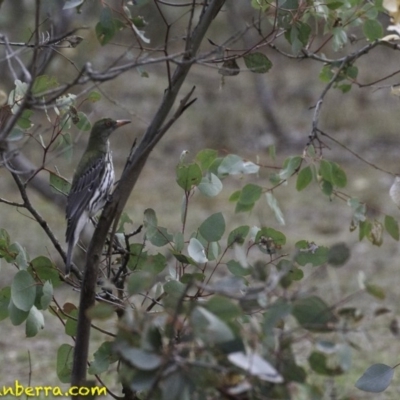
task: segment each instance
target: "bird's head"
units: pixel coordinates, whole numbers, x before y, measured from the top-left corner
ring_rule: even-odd
[[[112,132],[116,129],[131,122],[130,120],[114,120],[110,118],[105,118],[98,121],[93,125],[90,137],[96,140],[106,141],[109,137]]]

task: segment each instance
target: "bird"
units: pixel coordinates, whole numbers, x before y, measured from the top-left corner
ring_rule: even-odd
[[[111,152],[109,142],[109,137],[114,130],[131,122],[130,120],[114,120],[110,118],[105,118],[96,122],[92,128],[87,146],[79,162],[74,174],[67,200],[66,211],[67,228],[66,232],[67,254],[65,272],[66,278],[70,274],[73,250],[79,239],[80,234],[90,218],[92,217],[104,207],[111,192],[115,178]]]
[[[397,206],[399,209],[400,207],[400,176],[396,176],[394,181],[390,189],[389,193],[392,200]]]

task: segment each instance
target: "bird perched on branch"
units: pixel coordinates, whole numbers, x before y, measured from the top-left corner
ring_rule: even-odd
[[[108,118],[97,121],[93,126],[90,135],[88,144],[76,169],[68,197],[66,211],[67,226],[66,235],[66,241],[68,245],[65,275],[69,275],[71,267],[72,252],[79,239],[80,234],[90,217],[93,217],[105,204],[114,184],[114,171],[109,143],[109,135],[117,128],[129,123],[129,120],[115,120]]]

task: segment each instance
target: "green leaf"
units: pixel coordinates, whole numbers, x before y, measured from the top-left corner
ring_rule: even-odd
[[[132,220],[126,212],[123,212],[119,220],[117,231],[117,233],[124,233],[125,231],[125,224],[133,224],[133,222]]]
[[[66,195],[69,193],[71,187],[71,183],[66,179],[55,173],[51,171],[49,171],[49,176],[50,180],[49,180],[51,188],[57,193],[62,193]]]
[[[274,327],[275,329],[278,323],[288,316],[292,312],[292,307],[290,303],[283,299],[279,299],[270,305],[269,305],[266,311],[263,316],[263,321],[262,325],[266,339],[271,339],[270,344],[275,343]]]
[[[229,234],[227,243],[228,247],[231,247],[234,243],[241,245],[245,242],[245,239],[249,232],[250,228],[248,225],[244,225],[236,228],[232,230]]]
[[[220,343],[228,342],[234,339],[233,333],[226,323],[224,322],[214,314],[209,311],[203,307],[197,306],[192,312],[190,318],[191,324],[196,337],[200,338],[203,342],[209,345]]]
[[[43,75],[36,77],[36,78],[33,85],[32,90],[33,95],[37,95],[50,89],[57,87],[58,85],[57,79],[55,77],[51,77],[47,75]]]
[[[101,100],[101,94],[95,91],[91,91],[93,92],[90,92],[87,98],[87,100],[88,100],[93,103],[97,102],[97,101]]]
[[[157,369],[163,362],[163,358],[156,353],[147,351],[142,349],[133,347],[128,347],[125,343],[118,342],[113,346],[115,350],[122,360],[134,367],[140,370],[148,371]]]
[[[56,366],[57,370],[57,375],[59,379],[62,383],[70,383],[72,369],[73,361],[73,355],[74,349],[71,345],[67,344],[63,344],[58,348],[57,355],[57,362]]]
[[[333,191],[333,187],[332,183],[325,180],[322,180],[321,185],[321,189],[324,194],[330,197],[332,195]]]
[[[228,200],[228,201],[233,202],[237,202],[239,199],[241,194],[241,190],[238,190],[231,194],[231,195]]]
[[[254,184],[247,184],[242,188],[241,193],[239,198],[239,202],[244,205],[248,205],[253,204],[261,197],[262,191],[262,187],[259,186]]]
[[[197,263],[205,263],[209,260],[208,259],[206,255],[204,246],[203,246],[199,240],[195,238],[191,238],[187,249],[188,251],[189,256]]]
[[[274,195],[270,192],[267,192],[266,195],[267,203],[274,213],[275,217],[279,223],[281,225],[285,225],[285,220],[282,212],[279,206],[279,204],[277,200]]]
[[[335,74],[332,72],[332,68],[330,64],[326,64],[328,65],[324,65],[319,75],[319,79],[323,82],[325,83],[329,83]]]
[[[345,187],[347,184],[347,178],[345,172],[340,168],[338,164],[332,162],[331,164],[332,168],[332,183],[338,187],[341,188]]]
[[[24,139],[25,134],[24,132],[17,128],[13,128],[10,134],[8,135],[7,140],[9,142],[15,142],[20,141],[23,137]]]
[[[272,67],[272,63],[268,58],[268,57],[263,54],[259,52],[255,52],[255,53],[248,54],[243,57],[246,66],[251,72],[258,73],[264,73],[268,72],[271,68]]]
[[[21,310],[15,306],[12,300],[11,298],[8,307],[8,312],[10,319],[11,323],[15,326],[17,326],[21,324],[27,319],[29,315],[29,311],[25,311]]]
[[[175,280],[172,280],[166,283],[165,283],[163,287],[165,292],[169,295],[171,295],[179,297],[186,291],[186,285],[185,285],[180,282]]]
[[[36,336],[39,331],[44,328],[44,317],[42,313],[34,306],[30,309],[28,317],[26,321],[26,330],[25,328],[26,337],[32,337]]]
[[[343,2],[339,1],[332,1],[330,2],[329,2],[325,5],[331,10],[335,10],[341,8],[344,4]]]
[[[30,274],[25,270],[20,270],[15,274],[11,287],[11,297],[14,304],[17,308],[23,311],[29,311],[34,304],[36,293],[36,284],[34,280]]]
[[[75,124],[78,129],[84,131],[90,131],[91,129],[91,124],[89,120],[86,115],[82,112],[78,112],[78,118],[79,118],[76,124]]]
[[[347,42],[348,40],[346,30],[341,27],[336,27],[332,29],[333,39],[333,47],[334,51],[337,51],[343,48],[343,47]]]
[[[147,252],[145,251],[144,250],[144,245],[140,243],[134,243],[130,245],[129,249],[130,253],[130,257],[128,263],[128,268],[132,271],[141,270],[148,256]]]
[[[150,274],[154,276],[162,272],[165,268],[167,264],[166,257],[160,253],[156,253],[158,254],[148,256],[142,266],[142,270],[150,272]]]
[[[235,207],[235,213],[244,212],[248,212],[252,210],[254,208],[255,204],[255,203],[248,204],[244,204],[239,202],[238,201]]]
[[[329,366],[328,360],[326,355],[322,353],[314,351],[311,354],[308,359],[310,366],[313,370],[319,374],[323,375],[332,376],[342,375],[345,371],[339,366],[334,368]]]
[[[282,246],[287,243],[286,242],[286,237],[283,233],[272,228],[266,228],[264,227],[258,231],[256,235],[255,242],[260,244],[258,245],[260,245],[268,247],[268,243],[263,243],[263,241],[271,241],[274,243],[270,243],[270,246],[278,246],[278,247]]]
[[[57,143],[56,141],[55,149],[60,150],[61,153],[62,151],[62,155],[67,161],[71,161],[73,153],[72,138],[71,134],[68,132],[63,131],[61,135],[57,138]]]
[[[100,16],[100,21],[97,23],[95,28],[96,36],[100,44],[103,46],[109,42],[114,36],[116,32],[114,21],[112,17],[112,13],[109,7],[105,6],[107,7],[103,7]]]
[[[8,233],[5,229],[1,228],[0,231],[0,258],[6,258],[7,262],[11,262],[14,258],[14,254],[11,258],[9,254],[10,241],[10,237]],[[9,257],[9,261],[8,261],[7,257]]]
[[[154,279],[150,272],[146,271],[137,271],[133,273],[132,273],[129,278],[127,287],[129,295],[133,295],[138,293],[147,291],[153,285]]]
[[[94,359],[89,366],[88,373],[92,375],[100,374],[107,371],[110,365],[118,360],[118,358],[112,350],[112,342],[106,341],[105,340],[94,354]]]
[[[369,237],[372,229],[372,225],[371,221],[367,220],[363,221],[359,221],[359,238],[360,242],[364,237]]]
[[[0,321],[1,321],[5,319],[9,316],[9,312],[8,310],[11,298],[11,288],[8,286],[1,289],[0,290]]]
[[[179,253],[183,250],[184,246],[184,237],[182,233],[183,232],[176,232],[173,238],[174,247],[174,251],[177,253]]]
[[[343,92],[341,93],[346,93],[350,91],[352,87],[352,85],[350,84],[344,83],[346,84],[343,84],[337,85],[337,88]]]
[[[342,242],[335,244],[329,248],[327,256],[327,262],[331,265],[337,267],[339,267],[343,265],[347,262],[350,257],[350,250],[346,243]]]
[[[300,298],[295,300],[292,305],[292,314],[297,320],[302,327],[310,331],[321,332],[328,332],[335,328],[333,326],[337,321],[336,317],[329,306],[319,297],[315,296],[308,296],[310,297]]]
[[[399,241],[399,226],[397,220],[396,220],[392,217],[388,215],[385,215],[384,224],[386,230],[389,234],[394,240]]]
[[[243,351],[237,351],[229,353],[227,358],[231,363],[240,368],[246,371],[246,375],[252,375],[263,381],[275,383],[283,383],[283,378],[273,366],[273,365],[264,359],[258,354],[254,352],[248,352],[247,354]]]
[[[306,248],[298,247],[300,250],[296,256],[295,260],[300,266],[304,266],[309,263],[314,266],[318,266],[323,264],[327,262],[328,258],[329,249],[326,247],[318,246],[311,242]]]
[[[299,192],[300,191],[304,189],[312,182],[313,176],[312,172],[311,167],[312,166],[308,165],[299,172],[296,183],[296,188]]]
[[[164,246],[172,242],[173,240],[173,235],[168,232],[166,228],[158,226],[156,230],[154,231],[152,235],[148,235],[146,236],[149,241],[155,246],[160,247]]]
[[[172,255],[174,256],[176,260],[183,264],[188,264],[192,265],[197,266],[197,264],[192,258],[187,256],[183,254],[178,252],[172,251]]]
[[[299,168],[302,162],[302,157],[298,156],[292,156],[287,158],[284,162],[283,168],[279,173],[278,175],[281,180],[285,180],[292,176],[295,171]]]
[[[353,65],[349,65],[345,70],[345,72],[346,76],[352,80],[356,79],[358,75],[358,69],[357,67]]]
[[[24,248],[17,242],[16,242],[12,244],[11,244],[8,249],[11,254],[15,254],[15,257],[13,261],[17,264],[19,268],[25,270],[28,268],[28,264],[27,255]]]
[[[386,294],[383,288],[375,284],[365,282],[365,289],[367,293],[380,300],[384,300],[386,296]]]
[[[221,320],[226,321],[232,320],[238,317],[242,314],[241,309],[235,304],[233,300],[227,298],[219,295],[215,295],[209,300],[205,303],[204,307],[209,311],[221,319]]]
[[[79,310],[75,309],[71,311],[70,311],[68,315],[72,318],[66,318],[65,329],[65,334],[72,337],[76,335],[77,329],[77,325],[78,311]]]
[[[221,212],[214,214],[210,216],[200,225],[199,230],[200,233],[205,240],[209,242],[215,242],[219,241],[222,237],[225,231],[225,221],[223,216]]]
[[[251,274],[251,270],[252,269],[243,267],[241,263],[235,260],[231,260],[227,262],[227,267],[228,269],[234,276],[239,277],[247,276],[247,275]]]
[[[368,19],[364,22],[363,27],[363,32],[366,38],[371,42],[381,38],[383,35],[383,29],[381,24],[378,20],[374,19]]]
[[[152,209],[145,209],[144,215],[143,224],[146,230],[146,237],[154,246],[161,247],[172,242],[173,240],[173,236],[167,232],[167,229],[163,227],[157,226],[158,223],[155,211]]]
[[[22,116],[18,119],[17,124],[21,129],[29,129],[32,125],[32,121],[31,123],[30,118],[33,114],[33,111],[31,110],[25,109],[22,114]]]
[[[111,305],[107,303],[100,302],[89,308],[86,312],[88,318],[92,320],[94,319],[99,320],[106,320],[113,316],[115,312],[115,308]]]
[[[50,304],[52,300],[53,294],[53,287],[50,281],[46,281],[43,286],[42,295],[40,301],[41,308],[42,310],[46,310]]]
[[[183,190],[187,192],[191,190],[193,186],[198,186],[202,180],[202,172],[200,167],[196,162],[191,164],[185,165],[179,164],[176,169],[176,180],[178,184]]]
[[[52,261],[48,258],[44,256],[39,256],[31,261],[31,266],[28,270],[34,271],[39,277],[43,281],[50,281],[55,289],[56,288],[63,284],[60,279],[59,274],[55,266]]]
[[[264,12],[270,7],[270,3],[269,0],[251,0],[251,3],[252,7],[263,12]]]
[[[378,363],[379,364],[374,364],[369,367],[357,381],[355,385],[357,388],[366,392],[377,393],[383,392],[390,384],[392,380],[394,373],[394,368],[387,365]]]
[[[198,186],[199,191],[204,195],[208,197],[214,197],[218,195],[221,191],[223,187],[223,185],[221,181],[216,175],[212,173],[208,173],[207,175],[203,177],[199,185]]]
[[[206,277],[203,273],[184,273],[180,279],[180,282],[184,284],[189,284],[193,282],[194,281],[198,281],[203,282]]]
[[[297,20],[298,38],[298,39],[301,43],[305,47],[308,43],[312,30],[309,24],[305,23],[300,20],[298,22]]]
[[[260,167],[257,165],[249,161],[245,161],[243,158],[233,154],[229,154],[222,160],[217,169],[217,175],[223,177],[228,175],[249,174],[258,173]]]
[[[330,162],[325,160],[321,160],[320,163],[319,173],[325,181],[332,183],[333,183],[332,170],[332,165]]]
[[[195,158],[196,162],[200,165],[202,171],[204,172],[208,170],[212,164],[216,159],[218,155],[218,151],[211,149],[204,149],[202,150],[196,154]]]

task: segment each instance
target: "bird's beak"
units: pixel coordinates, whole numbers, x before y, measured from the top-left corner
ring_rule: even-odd
[[[129,120],[116,120],[116,125],[115,123],[116,128],[118,128],[129,123],[131,123],[131,121]]]

